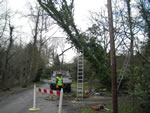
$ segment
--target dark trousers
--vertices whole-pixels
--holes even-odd
[[[58,90],[60,91],[62,87],[63,86],[58,86]]]

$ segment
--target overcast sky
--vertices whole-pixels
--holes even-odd
[[[101,7],[104,7],[105,9],[106,1],[107,0],[75,0],[75,22],[78,27],[83,31],[84,31],[88,28],[89,24],[88,22],[90,17],[88,16],[90,16],[89,11],[99,11]],[[8,6],[13,12],[17,11],[22,12],[25,14],[26,14],[28,8],[27,7],[27,3],[30,1],[31,2],[36,0],[7,0],[8,2]],[[28,21],[22,18],[21,19],[14,21],[13,25],[14,24],[16,24],[16,26],[22,25],[24,29],[22,30],[25,32],[27,32],[28,27],[27,29],[25,26],[23,26],[24,23],[28,23],[26,22]],[[69,61],[72,57],[74,57],[69,54],[75,55],[73,51],[68,51],[66,54],[68,61]]]
[[[88,21],[90,17],[89,11],[99,11],[101,7],[105,7],[106,1],[107,0],[75,0],[75,18],[76,24],[82,28],[82,30],[86,30],[89,25],[88,26]]]
[[[107,0],[75,0],[75,21],[78,26],[83,30],[84,30],[88,27],[88,23],[89,17],[90,16],[89,11],[96,11],[100,10],[101,7],[105,7],[106,1]],[[25,13],[27,10],[27,5],[28,1],[33,2],[31,1],[36,1],[34,0],[8,0],[9,6],[13,11],[20,11]]]

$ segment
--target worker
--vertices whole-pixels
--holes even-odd
[[[63,88],[63,81],[62,74],[63,73],[59,72],[57,77],[56,78],[56,87],[60,92],[61,88]]]

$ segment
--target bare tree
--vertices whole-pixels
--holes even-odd
[[[26,17],[28,17],[31,23],[31,27],[33,43],[30,44],[28,49],[29,49],[31,55],[29,57],[27,54],[27,58],[28,56],[30,60],[30,64],[29,62],[26,62],[29,68],[29,69],[24,70],[26,71],[24,72],[29,74],[24,74],[27,76],[23,76],[27,79],[28,82],[23,82],[26,83],[33,81],[38,81],[40,79],[40,75],[38,73],[39,69],[40,71],[43,65],[41,64],[45,62],[46,60],[48,64],[48,61],[46,57],[47,56],[46,53],[47,50],[44,49],[48,49],[46,44],[49,40],[48,32],[50,31],[50,27],[52,24],[51,20],[42,8],[41,8],[36,2],[34,8],[29,2],[29,8],[31,12],[29,14],[28,13]]]
[[[91,20],[90,18],[92,25],[89,29],[88,27],[89,35],[95,36],[93,37],[98,37],[98,39],[106,52],[109,51],[109,46],[108,48],[109,44],[109,40],[108,35],[109,35],[108,30],[109,32],[108,27],[108,18],[106,14],[106,11],[104,10],[99,11],[101,12],[90,12],[91,16]]]
[[[3,69],[2,74],[2,85],[4,88],[8,86],[6,86],[7,82],[6,83],[8,75],[5,73],[9,70],[6,69],[8,69],[9,61],[11,57],[10,53],[13,43],[13,33],[14,27],[10,25],[9,24],[10,32],[9,36],[10,34],[9,38],[9,42],[5,55],[5,60]]]
[[[0,12],[0,40],[1,38],[0,44],[4,43],[2,42],[6,40],[4,40],[5,35],[4,37],[6,30],[7,32],[7,27],[9,19],[9,9],[7,7],[7,2],[6,2],[2,0],[0,4],[1,9],[2,8]],[[5,5],[4,6],[4,4],[5,4]],[[6,10],[3,10],[4,9]]]

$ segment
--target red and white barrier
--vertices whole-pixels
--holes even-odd
[[[45,93],[55,95],[60,96],[60,91],[58,91],[47,89],[41,88],[37,88],[37,91],[41,93]]]
[[[49,94],[54,95],[60,96],[59,108],[58,113],[61,113],[62,109],[62,103],[63,93],[63,89],[61,89],[61,91],[62,92],[53,90],[41,88],[36,88],[36,85],[34,85],[33,96],[33,108],[29,108],[30,111],[39,111],[40,109],[41,108],[36,108],[36,92],[45,93]]]

